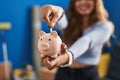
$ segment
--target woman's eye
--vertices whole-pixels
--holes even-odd
[[[41,41],[43,40],[41,39],[40,39]]]
[[[48,40],[51,41],[51,39]]]

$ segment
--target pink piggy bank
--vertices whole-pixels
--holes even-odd
[[[59,54],[60,50],[61,52],[61,47],[62,41],[60,37],[58,35],[56,31],[54,31],[50,33],[46,33],[42,31],[41,30],[39,34],[40,36],[38,43],[38,47],[41,57],[50,56],[52,58],[56,58]]]

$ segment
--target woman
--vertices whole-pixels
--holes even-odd
[[[98,72],[97,71],[96,66],[99,62],[99,60],[101,53],[103,45],[108,41],[112,33],[114,28],[113,27],[111,24],[112,24],[108,19],[108,15],[103,5],[102,0],[71,0],[70,5],[67,12],[68,20],[67,20],[64,12],[62,8],[58,6],[50,5],[46,5],[41,8],[40,13],[42,20],[44,20],[48,25],[51,29],[56,23],[56,27],[62,31],[63,31],[63,37],[62,35],[63,41],[69,48],[67,49],[65,45],[62,45],[61,48],[61,52],[62,54],[60,56],[53,60],[48,57],[45,57],[41,59],[42,63],[49,69],[53,69],[53,68],[62,66],[64,67],[59,68],[56,76],[56,80],[99,80]]]

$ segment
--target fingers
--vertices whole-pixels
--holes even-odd
[[[49,62],[51,63],[48,68],[50,70],[51,70],[57,67],[56,65],[58,64],[53,60],[54,61]]]
[[[50,22],[50,27],[54,27],[54,26],[58,20],[59,19],[59,15],[56,13],[54,13],[54,15]]]
[[[55,63],[57,64],[53,67],[55,68],[56,67],[60,67],[60,66],[65,64],[68,63],[69,58],[68,54],[63,54],[61,55],[54,60],[54,64]]]
[[[51,69],[51,65],[48,57],[47,57],[43,59],[43,65],[47,67],[49,69]]]
[[[43,58],[42,62],[46,68],[47,67],[50,71],[51,70],[65,64],[68,63],[69,58],[68,54],[61,54],[61,55],[54,59],[51,59],[48,57]]]
[[[46,24],[51,28],[54,26],[50,24],[53,23],[51,21],[55,22],[54,21],[54,18],[56,14],[54,10],[54,6],[50,5],[47,5],[43,6],[40,10],[40,16],[43,21],[47,23]]]
[[[54,26],[57,22],[60,17],[62,16],[63,12],[64,12],[62,8],[58,6],[54,6],[53,9],[53,17],[50,22],[50,26],[53,27],[54,27]]]
[[[45,66],[50,70],[54,69],[56,67],[57,63],[53,60],[52,60],[48,57],[44,57],[46,58],[42,58],[41,61],[43,64]]]
[[[49,26],[50,22],[50,18],[49,17],[52,12],[51,8],[47,6],[45,6],[41,8],[40,13],[41,19],[47,23]]]
[[[40,60],[43,65],[50,70],[52,70],[55,66],[56,63],[51,61],[54,60],[48,56],[41,57],[40,55]]]
[[[40,15],[41,19],[47,23],[50,28],[54,27],[54,26],[62,14],[63,13],[63,9],[61,7],[57,6],[50,5],[47,5],[43,6],[40,10]]]

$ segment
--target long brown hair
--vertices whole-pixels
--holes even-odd
[[[78,38],[82,36],[83,31],[82,30],[82,22],[81,18],[82,20],[82,15],[79,14],[75,9],[75,4],[76,0],[71,0],[70,5],[68,8],[67,12],[65,13],[67,13],[68,21],[68,25],[64,32],[62,37],[64,42],[68,45],[70,45],[74,43]],[[89,19],[90,25],[92,25],[97,22],[100,21],[107,21],[108,20],[107,17],[108,19],[108,14],[103,5],[103,4],[102,0],[94,0],[95,3],[94,8],[90,15],[90,21]]]

